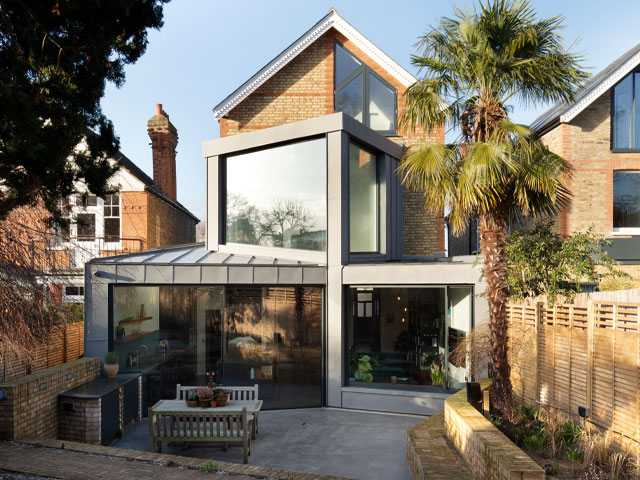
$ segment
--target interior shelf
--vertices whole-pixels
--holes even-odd
[[[119,325],[123,325],[130,324],[139,323],[148,320],[150,320],[154,317],[149,316],[147,317],[141,317],[128,320],[121,320],[119,321]]]

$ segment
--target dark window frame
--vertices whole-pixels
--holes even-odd
[[[612,228],[614,232],[619,233],[626,233],[632,235],[637,235],[640,231],[640,227],[633,227],[627,226],[621,227],[615,225],[615,184],[615,177],[616,173],[629,174],[633,174],[640,175],[640,170],[622,169],[618,170],[614,170],[612,174]]]
[[[370,94],[369,75],[375,76],[380,82],[394,93],[394,105],[393,128],[389,130],[374,130],[384,136],[397,136],[398,116],[398,94],[397,89],[378,74],[370,67],[336,39],[334,42],[334,111],[338,113],[337,96],[338,92],[348,84],[361,73],[363,77],[362,84],[362,100],[363,98],[362,112],[363,124],[370,128],[369,121],[369,108]],[[360,66],[343,79],[339,84],[336,83],[337,63],[335,51],[338,45],[359,62]]]
[[[626,75],[610,88],[610,149],[612,153],[635,153],[640,152],[640,138],[636,139],[636,84],[635,77],[636,75],[640,76],[640,70],[634,70]],[[632,132],[632,148],[619,148],[615,147],[615,88],[630,76],[632,76],[632,108],[631,112]]]

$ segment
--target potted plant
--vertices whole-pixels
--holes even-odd
[[[431,367],[431,372],[430,374],[432,382],[432,385],[436,386],[437,385],[441,386],[443,384],[444,380],[445,373],[443,368],[440,364],[434,363]]]
[[[121,339],[125,338],[125,334],[126,335],[124,327],[120,325],[117,325],[115,329],[115,334],[116,338]]]
[[[198,393],[197,389],[186,390],[186,395],[185,399],[187,407],[193,408],[198,407],[199,403]]]
[[[215,392],[214,393],[214,399],[217,405],[217,406],[222,407],[226,406],[228,401],[229,395],[231,392],[227,390],[220,388],[216,388]]]
[[[119,358],[116,352],[112,352],[105,353],[104,366],[104,371],[105,375],[109,378],[116,378],[119,368]]]
[[[211,401],[213,392],[212,388],[208,387],[202,387],[197,389],[199,404],[201,408],[209,408],[211,405]]]
[[[373,359],[368,355],[364,355],[360,357],[355,359],[351,363],[351,367],[354,372],[354,377],[356,381],[373,383],[373,374],[372,376],[373,365],[378,365],[377,360]]]

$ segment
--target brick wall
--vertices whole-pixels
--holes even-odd
[[[406,88],[365,53],[333,28],[322,36],[220,120],[220,136],[223,137],[317,117],[334,113],[334,43],[336,39],[389,83],[398,90],[398,108],[400,112],[404,106],[403,94]],[[427,255],[444,251],[444,222],[442,215],[426,212],[422,193],[405,189],[403,209],[403,249],[405,255]],[[444,143],[444,126],[429,134],[418,129],[414,132],[398,131],[398,136],[390,137],[393,141],[409,146],[426,138],[430,141]]]
[[[91,398],[85,399],[73,398],[72,402],[74,406],[73,411],[66,411],[64,407],[65,403],[70,401],[70,399],[60,398],[58,402],[59,404],[59,439],[94,444],[101,444],[101,398]]]
[[[593,224],[599,233],[609,236],[613,229],[613,174],[614,170],[633,169],[640,170],[640,153],[612,153],[610,147],[610,94],[605,93],[582,112],[569,124],[563,124],[541,137],[550,149],[570,162],[574,169],[573,177],[570,186],[573,196],[569,206],[561,215],[560,222],[562,233],[569,233],[579,230],[584,230]]]
[[[100,361],[96,358],[83,358],[22,377],[14,381],[0,384],[0,389],[5,392],[6,397],[0,401],[0,440],[13,440],[25,437],[58,438],[59,429],[58,398],[59,394],[96,378],[100,373]]]
[[[122,238],[142,238],[143,249],[195,242],[195,220],[148,192],[122,192]]]
[[[472,405],[466,401],[466,388],[445,399],[444,419],[445,433],[448,439],[464,460],[477,479],[490,479],[503,480],[520,479],[524,480],[545,479],[545,471],[515,445]],[[488,388],[491,380],[484,380],[482,384],[483,388]]]

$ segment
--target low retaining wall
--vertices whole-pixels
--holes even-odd
[[[444,419],[446,436],[458,451],[475,477],[479,479],[519,480],[544,480],[545,476],[544,470],[510,440],[466,400],[466,388],[445,400]],[[484,390],[490,386],[490,380],[483,380],[480,384]]]
[[[4,393],[4,397],[0,401],[0,440],[14,440],[23,437],[33,437],[57,439],[59,434],[58,394],[89,381],[100,375],[100,360],[96,358],[82,358],[4,383],[0,384],[0,390]]]

